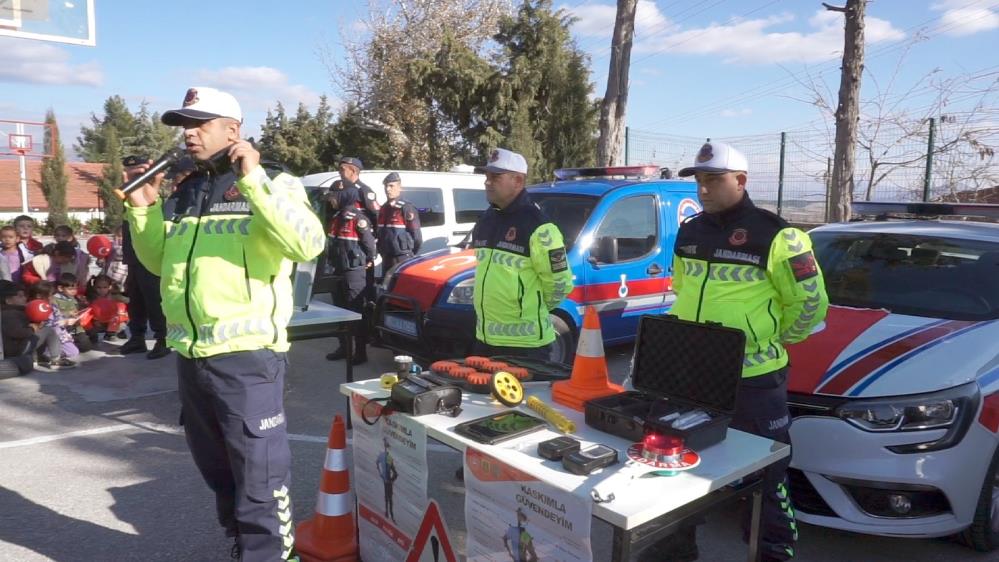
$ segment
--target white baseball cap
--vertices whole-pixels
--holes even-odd
[[[724,143],[718,142],[707,142],[700,149],[695,159],[694,166],[683,168],[677,173],[681,177],[687,177],[699,172],[715,173],[734,172],[739,171],[748,173],[748,162],[746,157],[736,149]]]
[[[515,172],[523,174],[527,174],[528,167],[525,159],[521,154],[500,148],[496,148],[490,154],[487,164],[483,166],[479,166],[475,168],[475,173],[498,173]]]
[[[232,95],[214,88],[204,87],[192,87],[187,90],[181,109],[167,111],[162,115],[161,120],[164,124],[171,126],[180,126],[184,119],[208,120],[222,117],[229,118],[242,122],[242,115],[240,105]]]

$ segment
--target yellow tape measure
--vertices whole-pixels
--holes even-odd
[[[399,381],[397,373],[386,373],[381,375],[380,380],[380,384],[383,389],[391,389]]]
[[[510,407],[514,407],[520,404],[524,398],[524,390],[522,385],[518,379],[513,374],[503,371],[498,371],[492,377],[490,383],[491,394],[500,402],[505,405]]]

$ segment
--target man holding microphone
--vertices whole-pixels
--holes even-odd
[[[218,517],[228,536],[236,538],[233,553],[244,561],[296,560],[290,502],[290,456],[283,405],[283,386],[289,345],[285,328],[292,314],[291,262],[312,260],[322,251],[325,239],[321,223],[312,211],[300,180],[287,174],[270,172],[260,166],[260,155],[241,135],[241,107],[232,95],[212,88],[189,88],[181,109],[164,112],[162,122],[182,128],[186,151],[195,161],[195,169],[178,178],[176,191],[164,201],[158,196],[163,173],[128,195],[126,214],[138,260],[161,279],[162,304],[167,323],[167,344],[177,351],[181,417],[191,454],[207,484],[215,492]],[[149,164],[127,168],[126,181],[147,171]]]

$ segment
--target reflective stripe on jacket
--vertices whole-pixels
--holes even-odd
[[[790,226],[777,215],[756,207],[747,195],[735,208],[716,214],[701,213],[684,222],[678,233],[674,258],[673,287],[677,297],[670,312],[682,319],[717,323],[742,330],[747,336],[742,377],[751,377],[771,372],[787,365],[788,359],[783,344],[804,340],[825,317],[828,301],[820,268],[814,258],[810,239],[806,233]]]
[[[310,207],[303,186],[296,177],[283,173],[271,177],[260,166],[238,181],[231,170],[217,170],[204,163],[164,202],[158,201],[147,207],[125,207],[133,244],[140,262],[155,275],[160,275],[162,304],[167,323],[167,344],[186,357],[207,357],[223,353],[268,348],[281,352],[288,349],[286,326],[292,314],[291,262],[312,260],[322,251],[326,239],[320,221]]]
[[[472,246],[475,250],[477,261],[473,301],[476,314],[476,338],[487,345],[531,348],[544,346],[554,341],[556,336],[548,312],[557,307],[573,288],[572,273],[569,267],[562,234],[530,199],[524,190],[506,209],[490,207],[477,222],[472,233]]]

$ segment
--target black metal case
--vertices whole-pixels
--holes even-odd
[[[635,391],[588,401],[585,407],[585,423],[598,429],[632,441],[640,441],[647,429],[654,428],[666,434],[682,436],[687,447],[698,451],[724,440],[734,412],[744,359],[745,335],[742,331],[715,324],[704,324],[681,320],[668,315],[648,316],[641,317],[636,343],[631,378]],[[685,430],[672,428],[669,422],[660,422],[660,418],[674,412],[683,413],[699,408],[712,416],[709,421]]]

